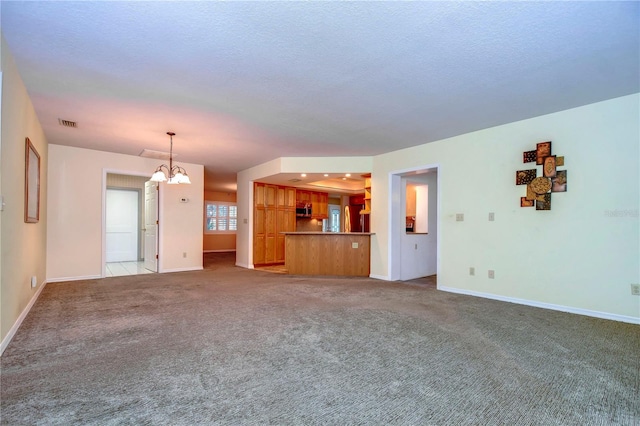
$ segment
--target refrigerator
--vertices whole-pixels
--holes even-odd
[[[361,215],[360,212],[364,207],[360,205],[346,205],[345,208],[345,232],[370,232],[369,222],[370,216],[369,214],[365,214]]]

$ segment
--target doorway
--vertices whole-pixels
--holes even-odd
[[[103,276],[107,277],[144,274],[157,272],[157,237],[153,245],[145,234],[145,226],[149,208],[153,210],[152,214],[157,219],[157,190],[154,184],[154,204],[146,201],[145,184],[148,180],[148,176],[140,176],[109,173],[105,173],[104,198],[103,245]],[[153,250],[152,268],[145,260]],[[153,236],[157,236],[157,222],[154,220]]]
[[[439,269],[439,210],[438,165],[428,165],[420,167],[390,172],[390,211],[389,280],[409,280],[426,277],[436,277]]]
[[[138,232],[139,224],[139,204],[140,194],[138,190],[134,189],[112,189],[108,188],[106,195],[106,259],[107,263],[119,262],[136,262],[140,260],[139,255],[139,248],[140,244]]]
[[[328,219],[323,219],[323,232],[340,232],[341,218],[340,219],[341,213],[341,205],[329,204],[328,207]]]

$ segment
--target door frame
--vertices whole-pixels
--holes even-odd
[[[102,254],[101,259],[102,263],[101,270],[101,278],[106,278],[106,201],[107,179],[107,174],[116,174],[150,178],[149,173],[143,173],[126,170],[106,168],[103,168],[102,179],[102,211],[101,248]],[[161,235],[162,219],[162,210],[160,207],[162,204],[162,193],[161,184],[158,187],[158,226],[157,230],[158,246],[158,273],[163,272],[162,258],[163,248]]]
[[[438,177],[437,192],[437,208],[436,212],[437,216],[436,221],[437,225],[436,256],[436,272],[439,276],[441,269],[441,243],[442,239],[441,230],[441,182],[440,165],[436,163],[426,165],[392,171],[388,173],[389,179],[388,204],[389,208],[388,215],[389,219],[388,226],[388,233],[389,237],[388,248],[388,278],[392,281],[397,281],[401,279],[401,253],[402,241],[401,236],[404,231],[402,227],[397,225],[404,222],[405,218],[403,214],[405,207],[403,204],[405,197],[404,193],[405,189],[401,179],[429,170],[435,169]]]

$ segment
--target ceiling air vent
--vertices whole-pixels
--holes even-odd
[[[294,179],[290,179],[289,182],[296,183],[301,181],[301,179],[293,178]]]
[[[77,128],[77,122],[72,121],[68,120],[64,120],[59,118],[58,121],[60,125],[66,127]]]
[[[169,160],[170,158],[170,154],[169,152],[165,152],[147,149],[143,149],[139,155],[139,156],[143,157],[156,159],[163,160]],[[173,158],[175,158],[179,155],[173,153]]]

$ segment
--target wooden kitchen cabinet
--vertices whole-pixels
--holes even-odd
[[[277,200],[278,194],[278,186],[274,185],[270,185],[261,183],[254,183],[254,207],[276,207]]]
[[[262,207],[257,207],[254,211],[254,234],[260,234],[264,235],[266,231],[265,230],[265,209]]]
[[[297,191],[298,197],[298,202],[309,203],[311,204],[311,219],[327,219],[329,216],[329,194],[325,192],[305,191]]]
[[[311,218],[313,219],[317,219],[321,218],[320,211],[319,198],[319,193],[315,192],[311,192]]]
[[[296,228],[296,217],[295,208],[293,209],[278,209],[276,213],[277,232],[276,237],[275,260],[278,263],[283,263],[285,260],[285,236],[281,232],[295,232]]]
[[[360,214],[370,214],[371,212],[371,176],[370,174],[362,176],[365,178],[364,191],[365,189],[364,198],[364,208],[365,209],[361,210]]]
[[[283,232],[294,232],[296,228],[296,188],[272,185],[256,182],[254,186],[254,221],[253,244],[253,265],[263,265],[285,263],[285,241]]]
[[[323,219],[328,218],[328,193],[321,193],[320,198],[320,213]]]
[[[310,191],[302,190],[297,190],[296,193],[296,199],[298,203],[310,203],[311,201],[311,193]]]
[[[264,234],[260,235],[254,235],[253,244],[253,261],[254,265],[261,264],[265,264],[265,238]]]
[[[285,201],[286,196],[286,192],[284,187],[278,187],[277,190],[277,205],[276,203],[277,208],[285,208],[286,206],[286,199]]]
[[[296,189],[292,187],[277,187],[277,208],[286,209],[295,209],[296,205]]]
[[[264,207],[265,205],[265,185],[260,183],[255,183],[254,186],[254,206],[257,207]]]
[[[295,209],[296,207],[297,194],[296,188],[290,187],[285,187],[285,208],[291,209]]]
[[[364,205],[364,194],[357,194],[359,195],[350,196],[349,200],[349,204],[354,206],[359,205]]]
[[[265,264],[272,264],[276,263],[276,241],[277,237],[274,233],[274,235],[268,235],[265,239]]]
[[[277,195],[278,187],[275,185],[265,185],[265,206],[268,207],[276,207],[277,201]]]
[[[265,208],[265,234],[269,235],[274,234],[278,231],[276,226],[277,222],[277,210],[274,208]]]
[[[328,193],[318,192],[311,192],[311,197],[312,211],[311,218],[316,219],[324,219],[328,218]]]
[[[303,190],[295,190],[297,203],[311,204],[311,218],[316,219],[324,219],[328,218],[328,193]]]

